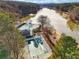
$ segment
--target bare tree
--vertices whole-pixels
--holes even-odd
[[[74,7],[70,12],[70,16],[73,22],[76,22],[74,23],[79,24],[79,7]]]
[[[42,29],[44,28],[42,27],[48,26],[46,27],[50,26],[50,21],[48,17],[46,16],[41,15],[38,19],[38,21],[41,25]]]

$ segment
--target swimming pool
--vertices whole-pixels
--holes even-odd
[[[42,38],[39,36],[35,37],[28,38],[26,41],[28,42],[28,45],[29,43],[30,45],[32,40],[34,44],[34,47],[38,48],[39,44],[43,45],[41,44],[43,44]]]

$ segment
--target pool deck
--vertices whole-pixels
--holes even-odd
[[[24,49],[25,53],[24,54],[24,58],[27,59],[46,59],[50,56],[52,55],[51,49],[46,42],[43,37],[44,36],[40,36],[42,37],[43,45],[40,46],[39,44],[38,48],[34,47],[33,44],[33,43],[29,45],[27,43]]]

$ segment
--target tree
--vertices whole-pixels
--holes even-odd
[[[0,59],[9,59],[9,55],[7,50],[5,46],[3,46],[5,45],[0,42]]]
[[[79,25],[79,7],[75,6],[70,12],[70,16],[72,21]]]
[[[0,12],[0,37],[1,39],[0,40],[3,41],[3,42],[7,48],[9,54],[12,59],[18,59],[19,55],[19,54],[21,50],[24,46],[25,43],[24,38],[25,37],[22,37],[20,32],[16,29],[14,25],[14,21],[12,21],[16,18],[14,16],[8,13],[2,12]]]
[[[56,53],[54,55],[55,58],[53,59],[58,59],[56,58],[61,59],[79,59],[79,48],[76,46],[78,45],[75,40],[76,39],[71,38],[73,37],[68,36],[64,36],[66,35],[62,36],[55,46]]]
[[[46,17],[48,16],[44,16],[42,15],[38,18],[38,22],[41,24],[42,30],[44,26],[49,26],[50,24],[50,20]]]

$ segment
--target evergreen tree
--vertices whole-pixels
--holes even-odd
[[[55,46],[56,53],[54,55],[54,59],[79,59],[79,52],[78,43],[77,45],[76,40],[69,36],[67,36],[63,35],[60,39]]]

